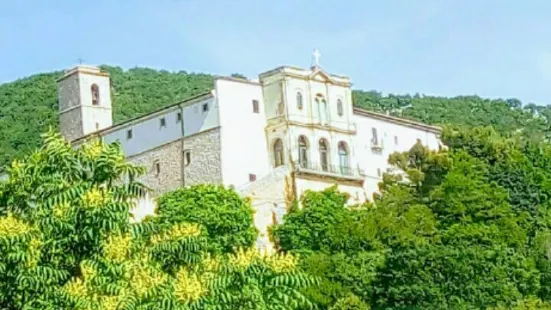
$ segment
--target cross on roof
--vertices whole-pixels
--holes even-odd
[[[313,62],[314,60],[313,66],[318,67],[320,66],[319,61],[319,60],[321,56],[321,55],[318,49],[316,48],[313,53]]]

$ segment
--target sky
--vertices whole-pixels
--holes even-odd
[[[472,95],[493,98],[518,98],[524,103],[551,104],[551,1],[547,0],[359,0],[355,1],[291,0],[264,1],[260,0],[42,0],[0,0],[0,84],[38,73],[66,69],[77,64],[80,58],[87,64],[107,64],[130,68],[138,66],[175,71],[201,72],[222,75],[240,73],[255,79],[258,74],[282,65],[310,67],[313,49],[318,48],[321,54],[320,64],[327,72],[349,76],[355,89],[375,90],[383,93],[441,95],[447,96]]]

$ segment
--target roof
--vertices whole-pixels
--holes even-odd
[[[284,65],[285,66],[280,66],[274,69],[273,69],[260,73],[259,76],[261,78],[272,75],[276,73],[284,71],[286,69],[288,69],[307,72],[308,71],[317,71],[310,69],[310,70],[302,68],[296,66]],[[325,73],[330,76],[342,79],[349,79],[349,77],[341,75]],[[317,67],[314,69],[320,70],[325,72],[321,67]]]
[[[424,123],[411,120],[388,115],[371,111],[366,110],[361,108],[354,107],[353,112],[358,115],[370,117],[382,120],[391,122],[397,124],[424,130],[436,133],[442,133],[442,128],[438,126],[428,125]]]

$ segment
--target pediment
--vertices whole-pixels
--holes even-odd
[[[320,68],[317,68],[309,75],[309,79],[322,82],[333,82],[333,80],[330,76],[330,75],[325,72],[321,69]]]

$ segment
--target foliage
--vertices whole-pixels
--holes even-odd
[[[481,309],[499,307],[520,309],[545,308],[550,297],[551,261],[551,239],[548,203],[551,155],[548,144],[503,137],[493,129],[479,128],[468,130],[448,127],[442,136],[449,148],[432,152],[418,143],[410,151],[391,155],[388,161],[400,169],[400,173],[385,174],[380,185],[381,193],[373,203],[357,208],[346,208],[342,195],[334,187],[320,193],[306,193],[301,200],[301,208],[286,216],[284,223],[273,228],[272,232],[284,251],[304,253],[301,265],[308,273],[321,278],[320,286],[306,290],[305,294],[321,308],[328,308],[349,296],[355,296],[375,309]]]
[[[136,199],[141,198],[147,189],[132,178],[144,171],[126,162],[118,144],[104,145],[99,140],[75,149],[56,134],[45,135],[45,142],[41,149],[19,161],[14,161],[8,170],[9,179],[0,184],[0,291],[0,308],[5,309],[307,309],[314,306],[300,291],[316,284],[316,279],[297,268],[298,258],[292,254],[262,255],[255,250],[236,244],[234,252],[222,254],[212,253],[209,244],[212,239],[205,227],[213,223],[206,220],[204,224],[185,221],[183,215],[175,221],[166,221],[165,214],[159,216],[162,220],[148,218],[142,223],[132,224],[129,215]],[[247,202],[238,200],[236,194],[226,189],[198,187],[177,194],[195,198],[207,193],[215,199],[228,199],[226,207],[233,212],[232,208],[250,217]],[[236,231],[254,231],[249,220],[249,228],[237,227]],[[231,247],[231,239],[223,239],[227,247]]]
[[[161,225],[183,222],[191,222],[200,224],[204,226],[209,237],[209,246],[214,250],[218,251],[229,252],[235,247],[248,247],[252,246],[257,236],[257,231],[254,226],[253,219],[253,211],[249,201],[243,199],[233,190],[214,185],[198,185],[190,188],[184,188],[165,194],[158,199],[158,205],[159,215],[156,220]]]

